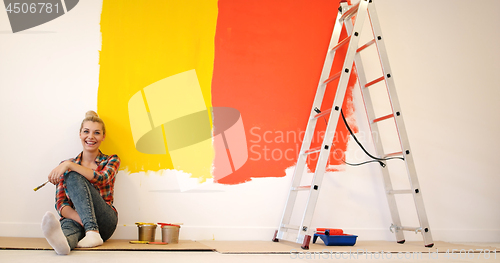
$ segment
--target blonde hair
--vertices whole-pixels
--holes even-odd
[[[102,126],[103,131],[102,131],[104,136],[106,133],[105,125],[101,118],[99,118],[98,114],[94,111],[91,110],[86,112],[85,117],[82,122],[81,125],[80,132],[83,128],[83,126],[84,122],[89,121],[100,123]]]

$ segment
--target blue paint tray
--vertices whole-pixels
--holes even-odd
[[[333,235],[319,234],[315,233],[313,238],[313,242],[314,244],[319,236],[326,246],[351,246],[355,245],[357,237],[359,236],[355,235],[351,235],[347,234],[339,235]]]

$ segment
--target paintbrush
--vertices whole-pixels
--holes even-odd
[[[46,185],[49,181],[46,181],[46,182],[33,189],[35,191],[39,190],[41,188]]]

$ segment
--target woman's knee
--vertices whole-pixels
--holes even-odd
[[[75,184],[78,184],[85,183],[86,179],[85,177],[84,177],[80,174],[74,171],[71,171],[65,175],[64,178],[65,181],[67,186]]]

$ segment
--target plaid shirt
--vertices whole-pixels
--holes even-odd
[[[99,192],[105,202],[113,208],[116,213],[117,211],[113,204],[113,198],[115,177],[118,171],[120,164],[120,158],[116,155],[109,156],[104,154],[99,150],[99,153],[94,162],[99,166],[94,171],[94,178],[89,181]],[[63,207],[68,206],[74,208],[73,204],[69,198],[66,187],[66,184],[63,178],[70,171],[66,171],[61,177],[56,190],[56,209],[61,216],[61,211]],[[83,152],[76,157],[68,160],[77,164],[81,165],[81,163]]]

